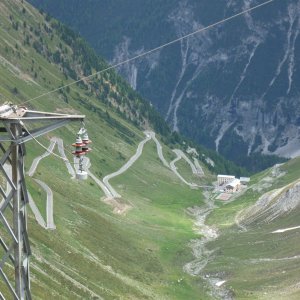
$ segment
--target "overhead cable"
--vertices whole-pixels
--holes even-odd
[[[207,30],[229,21],[240,16],[250,12],[277,0],[269,0],[262,3],[247,9],[231,16],[223,19],[219,21],[205,27],[200,28],[190,33],[175,39],[150,50],[142,53],[133,57],[120,62],[110,66],[106,68],[96,72],[72,82],[65,85],[52,90],[23,102],[23,104],[39,99],[50,94],[61,90],[67,87],[71,86],[84,80],[89,79],[100,74],[116,68],[123,65],[145,56],[181,41],[199,33],[203,32]]]

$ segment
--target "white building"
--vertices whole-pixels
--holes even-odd
[[[246,184],[250,182],[250,178],[248,177],[240,177],[240,181],[242,184]]]
[[[221,185],[226,184],[234,180],[235,178],[235,176],[229,175],[218,175],[217,178],[218,182],[218,186],[223,186]]]
[[[237,192],[240,188],[241,182],[240,184],[240,180],[235,178],[235,179],[230,182],[226,184],[225,191],[231,193]]]

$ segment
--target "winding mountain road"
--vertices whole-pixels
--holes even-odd
[[[93,179],[98,186],[102,189],[105,194],[107,198],[111,198],[115,197],[113,195],[107,186],[93,174],[92,174],[90,170],[87,170],[88,175]]]
[[[179,157],[185,160],[190,166],[193,174],[197,174],[197,170],[196,168],[189,158],[184,154],[182,150],[178,149],[174,149],[173,152]]]
[[[186,160],[189,164],[190,165],[193,172],[197,173],[197,169],[184,153],[180,150],[178,149],[174,149],[173,151],[177,156],[172,162],[168,163],[165,158],[162,151],[162,147],[160,143],[156,137],[154,132],[150,131],[146,131],[145,134],[149,134],[156,144],[157,148],[157,153],[164,166],[165,166],[171,170],[183,183],[191,187],[191,188],[195,188],[198,186],[194,183],[190,183],[185,180],[179,173],[175,164],[178,161],[182,158]]]
[[[205,175],[203,169],[200,164],[197,158],[192,159],[194,160],[194,164],[196,168],[196,174],[199,176],[203,176]]]
[[[179,173],[176,166],[175,167],[175,163],[181,159],[182,159],[182,156],[178,154],[180,153],[174,151],[175,154],[176,152],[177,157],[172,161],[170,163],[170,167],[173,173],[176,174],[177,177],[184,183],[192,188],[196,188],[198,187],[197,184],[193,183],[190,183],[185,180]]]
[[[173,152],[179,157],[180,157],[186,161],[190,166],[193,174],[196,175],[204,175],[204,173],[202,167],[201,167],[197,158],[194,158],[194,163],[190,160],[182,150],[178,149],[174,149]]]
[[[152,139],[156,143],[157,153],[164,166],[171,170],[183,183],[193,188],[197,188],[199,186],[196,184],[187,182],[179,173],[176,168],[175,163],[182,158],[182,159],[186,160],[191,167],[193,174],[199,174],[199,168],[194,165],[190,160],[183,152],[182,150],[177,149],[173,150],[178,157],[169,164],[166,160],[163,154],[162,146],[156,137],[155,133],[152,131],[145,131],[146,138],[139,143],[136,153],[129,159],[126,164],[122,166],[119,170],[113,173],[108,175],[103,178],[103,183],[110,192],[110,197],[117,198],[122,197],[117,192],[111,185],[109,182],[109,180],[127,171],[135,162],[141,155],[143,151],[143,148],[146,143]],[[104,187],[102,189],[106,195],[108,194]],[[200,166],[199,161],[198,164],[203,174],[202,168]]]
[[[114,188],[110,185],[109,180],[127,171],[135,162],[141,155],[143,150],[144,145],[150,140],[151,140],[151,135],[147,134],[146,133],[146,138],[142,141],[139,144],[136,153],[127,161],[125,165],[124,165],[117,171],[104,177],[103,180],[104,185],[108,188],[114,198],[119,198],[122,196],[116,192]]]
[[[151,131],[147,131],[149,132],[145,132],[145,134],[149,134],[153,140],[156,144],[157,148],[157,153],[164,166],[167,166],[165,167],[170,168],[170,166],[164,157],[162,150],[162,147],[160,143],[156,137],[155,133]]]
[[[33,199],[30,193],[28,192],[27,192],[28,194],[29,204],[32,211],[35,217],[35,218],[39,225],[45,229],[47,229],[46,223],[40,212]]]
[[[162,146],[156,137],[155,133],[152,131],[144,131],[146,138],[139,143],[135,154],[118,170],[104,177],[102,181],[95,176],[90,170],[90,166],[91,166],[89,158],[84,157],[84,168],[88,174],[103,191],[107,199],[121,198],[121,196],[108,181],[122,174],[128,170],[137,160],[142,155],[144,146],[151,139],[155,142],[158,156],[164,166],[171,170],[183,183],[193,188],[199,187],[197,184],[188,182],[180,175],[175,164],[179,159],[184,159],[190,166],[193,174],[204,174],[202,169],[198,161],[194,164],[184,153],[182,150],[178,149],[173,150],[177,156],[169,165],[163,154]],[[64,160],[68,171],[72,178],[76,178],[76,172],[78,169],[78,159],[74,158],[74,169],[65,154],[63,143],[62,139],[55,137],[50,139],[50,144],[45,153],[39,156],[34,159],[28,173],[31,178],[34,174],[40,161],[52,153],[56,144],[60,155]],[[30,199],[29,203],[37,221],[42,227],[49,229],[55,229],[53,214],[53,193],[50,187],[40,180],[34,179],[37,184],[47,193],[47,204],[46,208],[47,214],[47,222],[45,222],[41,214],[30,194]]]
[[[30,168],[28,172],[28,174],[31,178],[33,176],[39,163],[42,159],[47,157],[48,156],[52,153],[56,143],[56,141],[55,139],[51,139],[50,142],[50,144],[45,153],[39,156],[34,159]]]
[[[47,202],[46,207],[46,218],[47,222],[45,222],[42,216],[31,195],[28,192],[29,198],[29,204],[34,214],[37,221],[41,226],[45,228],[54,230],[56,227],[54,223],[53,210],[53,193],[50,187],[45,183],[40,180],[33,178],[36,183],[45,191],[47,196],[46,199]],[[36,171],[37,168],[40,161],[50,155],[53,151],[56,144],[57,144],[58,150],[61,157],[64,158],[64,162],[70,175],[75,179],[75,172],[67,157],[66,157],[63,145],[63,140],[54,136],[50,141],[50,145],[44,153],[34,159],[28,172],[28,176],[32,177]]]
[[[53,193],[49,186],[43,182],[37,179],[34,179],[35,182],[39,185],[46,191],[47,195],[47,207],[46,205],[47,224],[46,228],[48,229],[52,229],[52,230],[56,229],[56,227],[54,223],[53,212]]]
[[[63,140],[60,138],[53,138],[56,140],[59,154],[60,154],[60,156],[64,158],[64,161],[66,165],[67,169],[69,173],[72,177],[73,178],[75,178],[75,172],[65,153],[63,144]]]
[[[106,197],[107,198],[109,199],[114,197],[112,193],[108,187],[99,179],[93,174],[90,170],[91,165],[90,160],[88,157],[84,157],[83,160],[83,168],[88,174],[95,182],[100,188],[104,193]],[[75,157],[74,158],[74,167],[76,172],[78,171],[79,163],[79,159]]]

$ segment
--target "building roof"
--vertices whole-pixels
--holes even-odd
[[[236,177],[232,175],[219,175],[216,177],[220,178],[218,177],[227,178],[232,178],[232,179]]]
[[[234,179],[233,181],[229,182],[226,186],[226,187],[230,187],[234,188],[238,185],[240,184],[240,180],[238,179]]]
[[[250,178],[248,177],[240,177],[240,181],[246,182],[250,182]]]

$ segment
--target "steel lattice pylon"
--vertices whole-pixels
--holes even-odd
[[[17,107],[10,105],[4,105],[0,107],[0,121],[4,125],[0,129],[0,148],[3,154],[0,160],[0,174],[3,176],[2,181],[6,182],[6,190],[0,185],[0,209],[0,274],[7,289],[7,294],[11,295],[13,299],[21,300],[26,299],[31,299],[30,284],[29,257],[31,253],[27,229],[27,219],[26,206],[28,199],[24,170],[24,165],[25,147],[24,143],[60,127],[65,125],[71,121],[83,121],[84,116],[57,114],[34,111],[27,110],[25,107]],[[43,121],[48,121],[47,125],[36,128],[29,132],[27,128],[27,123],[39,123]],[[5,298],[0,289],[0,300]]]

